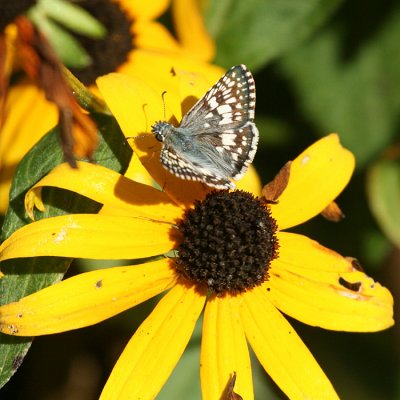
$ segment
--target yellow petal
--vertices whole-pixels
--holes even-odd
[[[212,296],[207,303],[204,316],[202,338],[200,367],[202,394],[203,400],[211,400],[225,398],[223,395],[228,383],[232,377],[234,372],[236,372],[236,379],[234,391],[245,399],[250,400],[254,398],[250,359],[245,336],[241,324],[237,299],[230,296],[220,297]]]
[[[153,186],[155,182],[151,176],[141,163],[139,159],[134,152],[127,169],[124,174],[124,176],[133,181],[149,186]],[[116,215],[129,215],[129,210],[121,207],[116,208],[105,203],[100,211],[101,214]],[[161,203],[159,203],[156,211],[162,211]],[[168,216],[161,212],[161,213],[165,218],[166,221]],[[171,221],[175,219],[172,217],[167,219]],[[179,212],[179,210],[176,211]]]
[[[125,63],[119,71],[142,80],[152,87],[158,96],[157,101],[161,107],[163,107],[162,92],[167,91],[164,97],[167,114],[165,118],[163,110],[156,116],[155,120],[150,123],[150,126],[156,120],[164,119],[170,121],[171,115],[175,116],[176,122],[180,122],[182,117],[181,106],[188,95],[193,96],[201,96],[224,74],[225,70],[221,67],[192,59],[178,54],[162,53],[155,51],[151,51],[136,49],[131,57],[131,62]],[[189,78],[192,91],[181,94],[181,81],[186,76],[190,77]],[[201,91],[197,91],[200,84],[203,85]],[[183,107],[186,113],[187,108]],[[168,114],[171,109],[172,114]]]
[[[135,140],[134,150],[140,159],[142,163],[162,189],[177,205],[184,207],[190,207],[195,200],[202,200],[211,189],[200,182],[189,181],[178,178],[164,168],[160,161],[161,144],[157,141],[153,135],[146,135]]]
[[[6,160],[7,164],[18,163],[28,150],[50,129],[57,123],[57,110],[55,106],[46,100],[43,91],[26,79],[21,82],[12,86],[8,91],[4,113],[5,111],[6,118],[1,129],[0,155],[2,161]]]
[[[150,131],[152,123],[163,116],[163,111],[161,97],[161,93],[158,93],[143,81],[134,77],[125,75],[118,73],[112,73],[96,79],[97,85],[108,106],[117,120],[124,134],[128,137],[135,137],[139,135]]]
[[[183,47],[191,56],[207,61],[211,60],[215,55],[215,44],[211,36],[207,31],[204,22],[204,20],[200,12],[198,0],[174,0],[172,3],[172,12],[174,19],[176,31],[180,42]]]
[[[117,120],[125,136],[139,143],[148,140],[148,138],[152,139],[151,146],[148,150],[151,158],[159,159],[159,152],[161,145],[154,137],[151,133],[151,127],[155,122],[164,118],[168,120],[176,113],[180,113],[180,102],[176,93],[176,88],[177,83],[170,76],[169,81],[170,88],[174,87],[173,92],[168,92],[168,100],[164,110],[163,103],[162,94],[167,84],[162,87],[158,87],[157,83],[153,83],[151,86],[143,80],[131,75],[130,76],[118,73],[112,73],[97,79],[97,85],[108,106]],[[151,62],[158,62],[156,58]],[[137,153],[140,159],[141,154]]]
[[[280,245],[279,258],[273,261],[269,273],[270,279],[263,284],[265,292],[272,303],[283,312],[307,324],[322,327],[326,329],[361,332],[368,332],[381,330],[393,326],[393,299],[389,291],[364,273],[357,270],[351,261],[307,238],[300,235],[280,232],[278,236]]]
[[[259,175],[258,175],[256,170],[253,165],[250,165],[247,171],[243,177],[243,178],[239,180],[236,184],[238,190],[239,189],[244,190],[251,193],[256,196],[261,196],[262,185],[261,182]]]
[[[144,19],[156,19],[167,10],[170,0],[154,0],[150,1],[134,0],[117,0],[122,9],[126,11],[133,21]]]
[[[34,186],[27,194],[25,200],[26,207],[28,214],[32,214],[33,205],[39,206],[39,210],[43,208],[40,199],[40,192],[43,187],[47,186],[51,186],[69,190],[80,194],[107,206],[124,209],[126,215],[145,217],[159,221],[173,222],[182,216],[182,211],[172,203],[166,194],[152,187],[132,181],[117,173],[102,166],[84,162],[77,162],[78,168],[74,169],[67,164],[62,164],[57,167]]]
[[[278,203],[271,205],[272,216],[276,219],[280,230],[300,224],[310,219],[321,212],[331,202],[336,198],[345,187],[349,181],[355,166],[354,154],[342,147],[336,134],[331,134],[313,144],[294,160],[291,166],[289,181],[287,187],[279,198]]]
[[[258,359],[266,371],[286,395],[291,399],[339,399],[328,379],[310,352],[292,327],[277,309],[270,303],[261,287],[257,287],[242,296],[243,300],[241,304],[241,317],[247,338]]]
[[[203,73],[193,71],[191,72],[180,69],[175,69],[175,76],[178,82],[178,94],[181,101],[181,116],[185,115],[194,105],[198,100],[199,98],[203,97],[208,90],[221,78],[222,74],[218,74],[218,76],[208,76]]]
[[[192,287],[188,288],[182,285],[177,285],[166,294],[149,316],[138,329],[124,350],[113,370],[101,396],[101,400],[116,399],[134,399],[139,400],[154,399],[168,378],[183,352],[192,334],[196,322],[202,310],[205,300],[205,295],[200,293]]]
[[[78,275],[44,289],[13,303],[0,307],[0,331],[4,333],[21,336],[34,336],[61,332],[88,326],[100,322],[134,306],[156,295],[173,286],[175,282],[175,275],[167,260],[163,259],[159,261],[138,265],[111,268],[98,270]]]
[[[134,153],[130,161],[128,168],[124,174],[125,177],[134,181],[150,186],[154,185],[154,180],[145,168],[144,168],[136,154]]]
[[[13,71],[13,66],[16,61],[16,54],[18,39],[18,27],[13,23],[11,23],[3,29],[2,36],[1,40],[3,41],[2,48],[3,56],[2,63],[2,76],[3,82],[9,82],[10,77]]]
[[[180,54],[182,50],[178,42],[164,25],[154,21],[137,21],[132,27],[132,31],[134,39],[134,45],[136,48],[145,49],[149,51],[175,53]]]
[[[22,227],[11,235],[0,247],[0,260],[23,257],[54,256],[100,259],[131,259],[148,257],[166,253],[175,246],[174,231],[170,224],[123,216],[117,216],[81,214],[74,214],[41,220]]]
[[[38,87],[27,80],[23,81],[10,87],[4,107],[4,114],[6,117],[0,131],[0,214],[4,214],[8,206],[8,199],[11,182],[17,166],[22,158],[35,143],[57,123],[57,111],[56,106],[46,100],[44,94]]]

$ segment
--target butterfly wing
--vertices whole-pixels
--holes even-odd
[[[239,128],[247,122],[254,120],[255,100],[255,83],[251,73],[245,65],[239,65],[231,68],[183,117],[180,127],[185,128],[191,131],[194,136],[197,133],[210,133]]]
[[[200,134],[194,137],[193,140],[200,140],[203,147],[208,143],[211,146],[218,152],[219,157],[214,158],[215,162],[222,164],[220,168],[227,171],[227,176],[232,179],[237,180],[241,178],[247,170],[248,167],[252,162],[256,153],[259,137],[259,133],[255,124],[251,122],[247,122],[239,128],[226,130],[222,132],[215,132],[212,134]]]
[[[243,64],[231,68],[185,115],[178,129],[164,122],[168,127],[168,133],[163,135],[163,145],[160,158],[165,168],[182,179],[201,181],[212,187],[228,189],[232,189],[236,186],[229,179],[239,179],[245,172],[248,166],[253,160],[257,147],[259,135],[254,123],[255,95],[255,84],[252,75]],[[161,127],[155,126],[152,132],[159,133]]]
[[[182,179],[203,182],[209,186],[219,189],[234,189],[235,185],[227,178],[221,175],[219,170],[214,168],[210,168],[210,164],[204,162],[204,158],[193,157],[189,154],[177,151],[175,147],[164,143],[160,156],[160,161],[167,170],[176,176]]]
[[[222,169],[226,171],[226,177],[236,180],[241,178],[254,158],[258,144],[259,136],[258,130],[253,122],[255,110],[255,83],[251,73],[244,65],[233,66],[202,98],[201,98],[183,118],[180,127],[186,130],[195,144],[198,143],[203,146],[214,146],[218,153],[214,161],[222,165]]]

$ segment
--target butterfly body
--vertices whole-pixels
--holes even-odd
[[[152,130],[157,140],[163,142],[160,159],[164,167],[179,178],[204,182],[209,186],[221,189],[234,189],[235,185],[230,179],[236,180],[243,176],[254,157],[257,148],[259,133],[253,121],[255,104],[255,86],[253,77],[244,65],[240,65],[231,68],[189,111],[183,118],[178,128],[164,121],[160,121],[152,126]]]

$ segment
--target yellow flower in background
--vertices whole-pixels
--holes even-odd
[[[215,80],[224,72],[221,68],[209,64],[215,52],[214,43],[204,29],[204,25],[195,1],[174,1],[171,6],[175,27],[178,34],[178,40],[160,23],[156,21],[167,9],[170,4],[169,0],[158,0],[149,2],[122,0],[112,2],[104,0],[104,7],[98,7],[100,3],[80,2],[80,5],[89,7],[89,11],[111,31],[104,40],[87,40],[86,49],[95,61],[88,69],[73,71],[85,84],[92,85],[97,77],[112,71],[117,71],[137,76],[144,80],[154,81],[168,90],[167,84],[172,73],[176,70],[196,71]],[[3,124],[0,130],[0,214],[4,214],[8,206],[8,194],[14,172],[19,162],[29,149],[58,122],[58,113],[56,107],[46,99],[42,90],[31,80],[25,78],[10,86],[4,108]],[[18,46],[14,50],[16,60],[18,60]]]
[[[213,400],[221,397],[236,372],[235,392],[245,399],[254,399],[250,358],[248,348],[249,344],[266,371],[289,398],[337,398],[336,392],[314,358],[281,312],[310,325],[334,330],[371,332],[392,326],[393,300],[390,292],[359,270],[354,262],[302,235],[286,232],[290,228],[309,220],[327,207],[347,185],[354,168],[354,156],[340,145],[337,135],[329,135],[308,148],[292,162],[287,186],[275,204],[245,191],[211,191],[199,183],[183,181],[164,171],[158,160],[160,145],[151,134],[146,133],[162,111],[157,91],[135,78],[114,74],[98,80],[100,91],[127,136],[136,136],[135,149],[140,159],[164,191],[140,184],[98,165],[80,163],[78,170],[72,170],[66,165],[59,166],[28,193],[26,200],[27,209],[31,212],[34,204],[41,209],[40,189],[45,186],[55,186],[76,192],[105,205],[98,215],[76,214],[42,220],[23,227],[0,246],[0,260],[25,257],[54,256],[103,259],[131,259],[158,257],[144,264],[112,268],[83,273],[0,308],[0,330],[5,333],[22,336],[34,336],[61,332],[97,323],[166,291],[152,312],[137,330],[121,355],[102,393],[101,399],[127,398],[153,399],[168,378],[187,345],[200,314],[204,312],[200,367],[203,398]],[[190,96],[197,98],[205,92],[201,81],[182,73],[176,85],[181,95],[171,95],[166,114],[178,118],[191,106],[184,101]],[[237,185],[245,190],[247,177]],[[255,185],[255,195],[261,189]]]

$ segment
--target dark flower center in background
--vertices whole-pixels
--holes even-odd
[[[183,239],[178,249],[179,255],[175,260],[176,269],[186,278],[196,283],[205,285],[214,292],[221,295],[228,292],[233,294],[243,292],[260,284],[268,278],[267,272],[271,261],[277,257],[278,243],[275,234],[277,228],[276,221],[271,217],[269,207],[265,200],[256,198],[249,193],[242,191],[216,191],[209,194],[204,201],[195,203],[194,209],[188,210],[178,227],[182,234]]]
[[[24,13],[30,8],[36,4],[36,0],[0,0],[0,33],[2,33],[6,26],[14,21],[19,15]]]
[[[86,10],[106,27],[107,33],[103,39],[94,39],[77,34],[73,34],[91,57],[93,62],[90,66],[80,69],[70,69],[85,85],[94,84],[96,78],[100,76],[114,71],[128,59],[128,55],[133,47],[133,36],[131,32],[131,26],[133,23],[123,11],[117,3],[107,0],[83,0],[78,3],[80,7]]]

